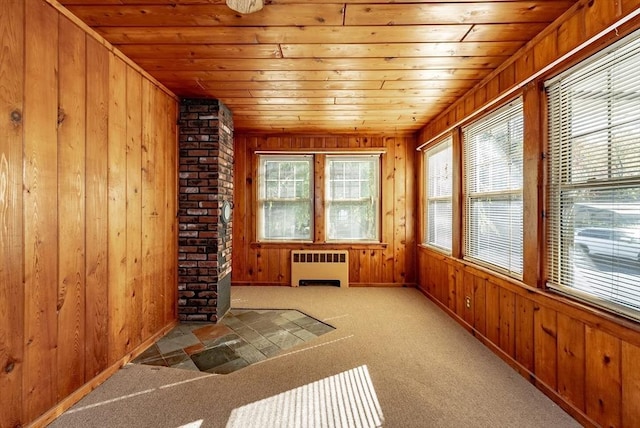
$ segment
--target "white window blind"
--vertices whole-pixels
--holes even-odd
[[[450,252],[452,247],[452,179],[453,175],[452,166],[452,138],[450,136],[425,152],[426,178],[426,207],[425,211],[426,217],[426,223],[425,244]]]
[[[523,256],[523,204],[522,199],[523,177],[523,115],[522,98],[515,100],[463,129],[465,180],[466,219],[465,224],[465,258],[503,271],[511,276],[518,277],[522,276]]]
[[[354,156],[344,156],[332,155],[326,157],[326,169],[327,173],[325,198],[326,220],[326,233],[328,241],[379,241],[379,208],[380,182],[379,175],[380,155]]]
[[[548,286],[633,317],[640,320],[640,36],[637,32],[597,55],[547,82],[549,121],[548,259]]]
[[[259,155],[258,197],[258,239],[263,241],[274,240],[312,240],[312,185],[313,157],[308,155],[277,156],[265,155]]]

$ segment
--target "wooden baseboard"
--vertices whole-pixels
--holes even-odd
[[[178,320],[174,320],[143,342],[137,347],[119,360],[65,398],[34,421],[27,426],[37,428],[46,426],[96,388],[119,370],[123,366],[146,350],[146,349],[178,324]]]
[[[457,314],[424,289],[418,286],[418,289],[430,300],[446,313],[490,350],[504,361],[524,378],[531,383],[575,419],[584,427],[599,427],[599,425],[578,408],[568,401],[552,388],[536,377],[536,375],[482,334]]]

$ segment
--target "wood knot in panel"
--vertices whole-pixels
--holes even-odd
[[[22,112],[19,110],[18,109],[11,111],[10,116],[10,121],[16,125],[21,124],[22,120]]]

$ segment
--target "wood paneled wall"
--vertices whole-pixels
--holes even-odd
[[[72,18],[44,0],[9,1],[0,4],[0,207],[0,427],[25,426],[115,365],[122,364],[131,353],[176,320],[176,220],[176,100]]]
[[[425,141],[451,129],[456,134],[457,127],[486,106],[514,89],[513,94],[523,93],[525,114],[524,239],[525,266],[522,281],[517,281],[464,261],[460,243],[455,243],[453,255],[449,256],[423,247],[418,248],[418,286],[432,299],[480,340],[585,425],[615,427],[640,426],[640,324],[613,315],[544,290],[544,225],[541,214],[544,204],[544,172],[541,157],[545,142],[544,102],[540,82],[547,74],[535,75],[548,65],[640,6],[640,0],[589,0],[580,2],[572,10],[479,86],[464,97],[421,132],[420,140]],[[549,72],[555,72],[586,56],[605,44],[640,26],[640,20],[635,18],[607,34],[594,45],[574,55]],[[462,199],[458,189],[454,212],[462,213]],[[461,221],[458,217],[455,235],[461,241]],[[459,146],[455,151],[458,164],[461,156]],[[422,156],[417,156],[417,164],[422,163]]]
[[[420,288],[479,339],[585,425],[596,425],[610,427],[634,427],[640,425],[640,329],[636,323],[621,320],[573,302],[499,276],[455,258],[449,257],[421,247],[418,252]]]
[[[415,263],[416,234],[415,227],[415,177],[414,164],[415,140],[413,136],[308,136],[271,136],[235,135],[235,188],[233,223],[232,283],[238,285],[290,285],[290,250],[295,249],[349,249],[350,277],[350,286],[393,285],[416,284]],[[327,150],[365,151],[372,148],[382,149],[381,172],[381,222],[382,238],[380,244],[325,244],[318,242],[312,244],[256,243],[256,193],[257,161],[256,150],[309,152]],[[315,204],[316,216],[322,216],[322,201],[316,200]]]

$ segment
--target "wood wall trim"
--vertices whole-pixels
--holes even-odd
[[[29,426],[36,428],[45,427],[80,400],[100,385],[114,374],[121,368],[141,354],[150,346],[176,326],[179,320],[174,320],[163,327],[143,342],[132,351],[128,353],[108,367],[98,375],[83,385],[61,401],[54,407],[50,409],[35,420]]]

